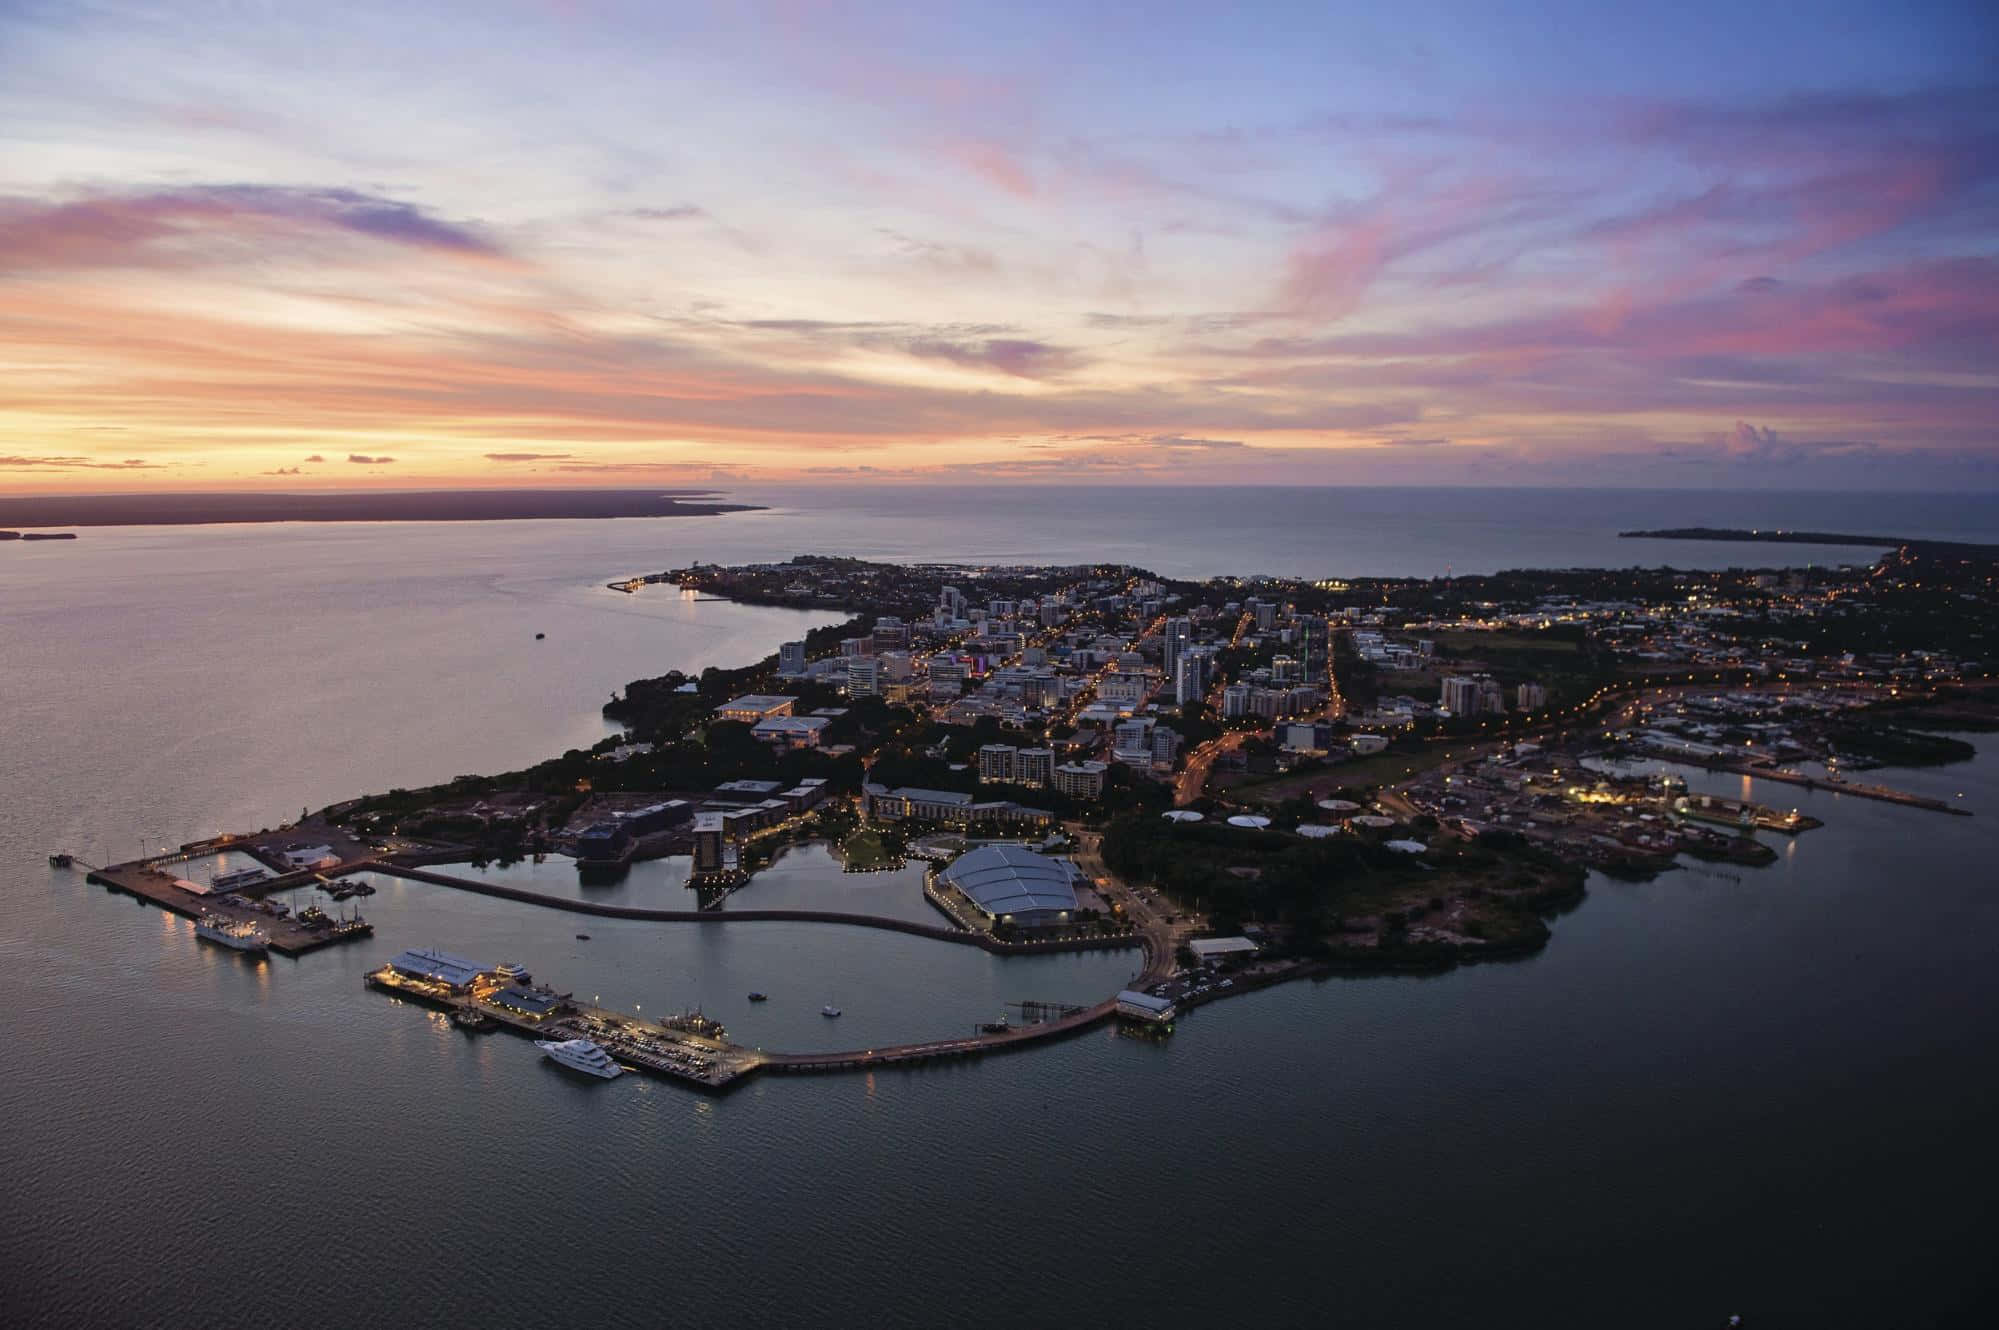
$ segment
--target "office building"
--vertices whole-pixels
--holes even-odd
[[[880,696],[882,679],[882,661],[880,657],[870,655],[850,658],[847,663],[847,695],[851,698]]]

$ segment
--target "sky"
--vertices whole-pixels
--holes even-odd
[[[0,0],[0,492],[888,482],[1411,484],[1999,490],[1999,11],[1982,4],[1398,0],[1397,4],[699,4],[605,0],[321,5]]]

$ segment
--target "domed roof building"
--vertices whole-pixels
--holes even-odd
[[[956,891],[989,919],[1023,928],[1056,926],[1070,922],[1078,905],[1076,886],[1078,871],[1069,861],[1047,857],[1019,845],[987,845],[963,854],[936,875],[935,884]]]

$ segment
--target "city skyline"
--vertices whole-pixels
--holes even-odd
[[[852,12],[809,4],[673,11],[591,3],[374,9],[279,17],[223,5],[96,6],[1,3],[0,158],[0,489],[40,491],[879,482],[1724,485],[1862,489],[1999,487],[1999,83],[1999,26],[1970,6],[1826,6],[1809,27],[1775,10],[1700,4],[1643,17],[1577,4],[1398,6],[1393,19],[1340,4],[1121,15],[1047,7]]]

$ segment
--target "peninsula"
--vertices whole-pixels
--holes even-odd
[[[1704,541],[1911,549],[1938,555],[1991,559],[1999,556],[1999,545],[1959,542],[1892,536],[1778,529],[1740,529],[1697,527],[1620,531],[1620,538]]]
[[[293,522],[434,522],[538,519],[593,519],[699,516],[753,510],[756,505],[719,502],[713,492],[611,489],[493,489],[303,493],[167,493],[0,497],[0,525],[15,528]]]
[[[355,797],[275,829],[220,837],[132,863],[90,868],[91,880],[201,921],[210,935],[293,955],[367,936],[374,925],[285,895],[322,893],[336,906],[381,874],[525,907],[668,926],[751,927],[770,921],[894,930],[1008,955],[1109,948],[1144,953],[1128,988],[1085,1007],[1045,1004],[967,1036],[831,1053],[785,1053],[741,1046],[699,1013],[640,1019],[529,982],[522,964],[479,965],[420,938],[367,982],[397,998],[445,1008],[458,1026],[593,1041],[620,1063],[712,1091],[759,1072],[837,1071],[1013,1050],[1109,1021],[1163,1033],[1189,1008],[1299,976],[1423,970],[1523,957],[1549,943],[1553,918],[1581,901],[1591,874],[1640,879],[1678,866],[1754,889],[1756,872],[1821,823],[1781,800],[1791,786],[1898,805],[1915,815],[1971,813],[1951,801],[1857,778],[1868,767],[1959,762],[1973,750],[1948,732],[1999,726],[1999,584],[1994,565],[1900,546],[1866,569],[1552,570],[1447,579],[1168,579],[1136,566],[893,565],[820,554],[732,567],[704,563],[611,582],[624,595],[663,586],[725,600],[847,613],[755,663],[633,681],[603,707],[620,732],[522,770]],[[854,873],[928,863],[908,897],[930,920],[761,903],[758,874],[791,848],[816,841]],[[572,859],[582,885],[617,879],[642,860],[685,857],[684,904],[612,902],[496,882],[483,870],[527,857]],[[1730,775],[1728,795],[1702,792],[1698,769]]]

